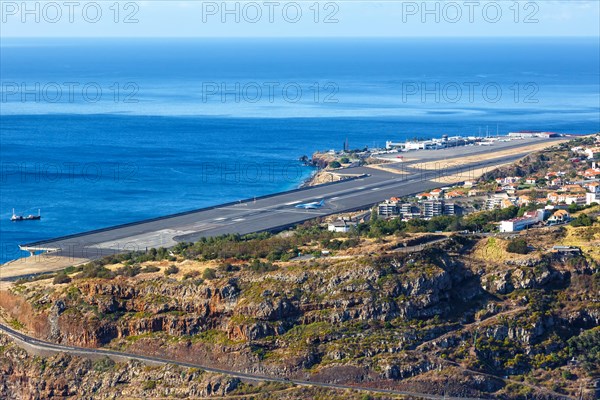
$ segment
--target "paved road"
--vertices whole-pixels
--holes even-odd
[[[214,236],[231,233],[244,234],[268,230],[275,231],[318,217],[367,208],[389,197],[409,195],[473,178],[471,171],[514,161],[522,157],[524,152],[515,152],[515,154],[486,161],[475,161],[469,164],[448,167],[441,170],[417,170],[410,166],[402,168],[401,174],[364,167],[348,168],[345,173],[362,176],[345,181],[281,193],[248,200],[126,225],[23,245],[23,250],[52,250],[54,255],[74,259],[95,259],[113,253],[148,249],[152,247],[170,247],[181,241],[195,241],[204,236]],[[311,210],[296,209],[295,205],[325,198],[326,204],[322,208]]]
[[[375,388],[327,383],[302,380],[298,380],[232,371],[209,367],[199,364],[183,362],[167,359],[110,350],[86,348],[56,344],[40,340],[24,334],[13,329],[3,324],[0,324],[0,330],[9,336],[37,349],[68,353],[77,356],[85,357],[90,355],[97,356],[118,357],[133,360],[156,364],[171,364],[189,368],[199,368],[209,372],[223,374],[246,380],[257,381],[267,381],[288,383],[292,383],[297,385],[346,390],[348,389],[403,396],[409,396],[427,399],[440,399],[477,400],[473,398],[440,396],[431,394]]]

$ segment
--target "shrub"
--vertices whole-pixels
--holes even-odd
[[[340,160],[340,161],[342,164],[346,164],[350,162],[349,158],[347,157],[342,157]]]
[[[562,375],[563,379],[568,380],[572,380],[577,376],[571,372],[567,370],[563,370],[562,373]]]
[[[582,213],[570,223],[573,227],[590,226],[592,226],[596,220],[596,218],[585,213]]]
[[[167,269],[166,267],[164,274],[167,276],[171,275],[176,274],[179,272],[179,268],[175,265],[171,264]]]
[[[237,266],[233,265],[229,263],[227,263],[219,265],[218,270],[224,272],[233,272],[238,271],[241,269]]]
[[[581,362],[584,369],[589,372],[596,370],[598,365],[600,365],[600,328],[595,328],[584,332],[583,332],[578,336],[573,337],[568,340],[568,351],[570,356],[574,356]]]
[[[160,268],[156,266],[150,265],[148,265],[140,270],[140,273],[151,273],[160,271]]]
[[[92,262],[93,263],[86,264],[83,268],[81,272],[75,276],[76,279],[95,278],[99,278],[110,279],[114,278],[115,274],[111,271],[101,265],[97,265],[96,263]]]
[[[62,284],[69,283],[72,281],[70,277],[65,273],[58,273],[53,280],[53,284],[55,285],[58,284]]]
[[[336,161],[334,161],[330,163],[329,162],[329,166],[332,168],[340,168],[341,166],[340,162]]]
[[[129,265],[125,265],[124,267],[119,268],[115,271],[116,275],[120,275],[128,277],[133,277],[137,275],[141,272],[141,267],[138,265],[133,266]]]
[[[100,372],[105,372],[110,370],[115,366],[115,362],[111,359],[108,357],[104,357],[104,358],[97,360],[93,363],[93,367],[95,371]]]
[[[528,247],[527,243],[524,239],[518,238],[519,239],[514,239],[509,242],[507,246],[507,251],[511,253],[522,254],[527,254],[528,252]]]
[[[183,279],[188,279],[196,277],[199,275],[199,272],[194,270],[195,271],[191,271],[187,272],[183,275]]]
[[[144,390],[151,390],[155,389],[157,385],[156,381],[152,380],[148,380],[143,383],[142,388]]]
[[[217,276],[216,272],[214,269],[210,268],[206,268],[203,272],[203,276],[202,274],[203,279],[210,280],[215,279]]]
[[[260,272],[258,273],[274,271],[278,269],[278,266],[273,264],[269,262],[263,262],[259,260],[256,259],[252,261],[248,268],[254,272]],[[320,257],[321,252],[320,251],[316,251]]]

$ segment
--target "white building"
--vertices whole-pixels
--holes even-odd
[[[428,218],[437,217],[435,216],[440,216],[444,213],[443,212],[444,203],[439,201],[428,201],[423,203],[422,211],[423,213],[423,217]]]
[[[385,218],[389,218],[391,217],[398,216],[400,213],[400,209],[399,205],[397,201],[390,200],[386,200],[378,205],[378,215]]]
[[[346,233],[350,231],[353,226],[356,226],[356,223],[351,221],[341,220],[337,220],[333,222],[328,224],[328,231],[343,233]]]
[[[503,221],[501,221],[499,228],[499,232],[513,232],[522,230],[527,228],[539,222],[543,221],[544,215],[544,210],[538,210],[525,213],[523,217],[521,217]]]

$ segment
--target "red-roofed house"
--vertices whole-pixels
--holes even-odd
[[[442,196],[443,190],[441,189],[433,189],[430,193],[430,195],[434,198],[440,198],[441,194]]]
[[[560,223],[567,222],[571,219],[569,213],[565,210],[557,210],[548,220],[549,223]]]
[[[463,196],[463,193],[456,191],[451,191],[446,193],[445,194],[445,198],[450,199],[450,198],[454,198]]]
[[[586,177],[591,178],[593,178],[600,177],[600,170],[599,170],[591,168],[584,171],[583,175]]]

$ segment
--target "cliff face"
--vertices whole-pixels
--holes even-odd
[[[155,274],[109,279],[77,279],[66,285],[36,287],[32,285],[13,298],[28,304],[40,329],[33,329],[40,337],[61,343],[93,347],[106,346],[134,352],[195,362],[238,371],[311,379],[335,383],[362,383],[408,390],[418,388],[467,396],[495,395],[506,398],[514,391],[523,392],[522,388],[512,388],[500,379],[477,375],[476,370],[498,376],[530,374],[549,369],[558,371],[546,379],[557,379],[573,355],[567,351],[566,340],[600,324],[597,288],[599,283],[595,265],[587,261],[539,257],[521,261],[499,261],[477,258],[472,251],[473,244],[467,240],[452,239],[436,247],[413,253],[366,254],[360,257],[290,262],[268,272],[256,272],[243,266],[239,269],[221,270],[210,280],[170,278]],[[25,321],[18,308],[13,307],[12,317]],[[573,368],[584,379],[586,372],[578,366]],[[571,390],[567,381],[563,390]]]
[[[480,294],[480,290],[454,292],[454,288],[475,279],[450,258],[439,259],[440,265],[428,264],[423,260],[377,257],[356,269],[351,261],[330,266],[330,270],[310,269],[288,272],[277,272],[261,275],[241,272],[229,277],[203,283],[171,281],[161,278],[144,280],[123,278],[108,280],[95,279],[76,281],[66,290],[54,294],[51,307],[45,313],[52,331],[46,338],[59,342],[92,347],[105,345],[117,339],[159,332],[171,336],[192,336],[215,330],[230,341],[250,341],[283,334],[294,326],[325,322],[333,324],[349,321],[388,321],[398,318],[410,319],[431,317],[447,313],[451,306],[450,298],[455,295],[457,300],[467,300]]]
[[[148,367],[137,362],[115,363],[109,359],[102,359],[94,361],[61,353],[51,357],[33,357],[17,346],[6,336],[0,334],[0,377],[0,398],[17,400],[59,398],[96,399],[149,398],[166,397],[184,398],[195,397],[220,397],[228,394],[237,389],[241,383],[238,379],[207,373],[197,370],[176,367],[171,365],[162,367]]]

